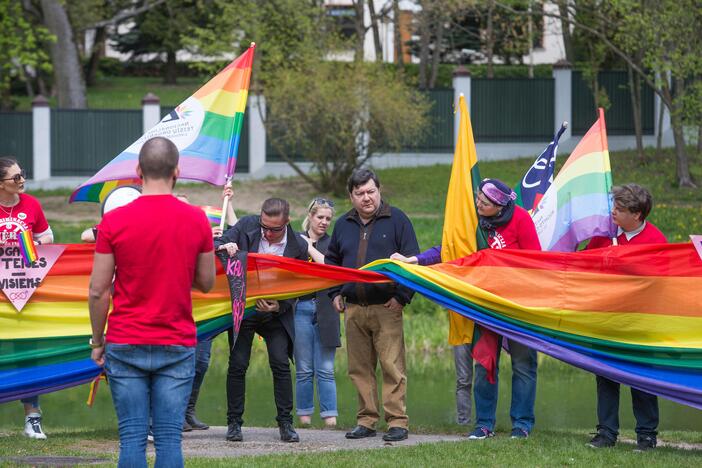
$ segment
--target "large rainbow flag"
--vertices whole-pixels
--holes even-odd
[[[425,267],[383,260],[372,263],[363,271],[250,253],[247,278],[247,306],[258,298],[291,298],[346,282],[372,282],[397,281],[491,330],[575,366],[675,401],[702,409],[702,288],[702,263],[692,243],[616,247],[572,253],[485,249],[456,261]],[[54,391],[93,380],[101,371],[90,360],[89,338],[91,334],[87,302],[93,245],[69,245],[20,314],[4,297],[0,297],[0,402]],[[232,319],[227,283],[220,268],[214,290],[207,294],[193,292],[194,313],[200,337],[212,335],[230,327]]]
[[[233,61],[213,78],[116,157],[91,178],[75,190],[70,198],[70,202],[80,201],[101,202],[108,193],[117,186],[141,183],[136,174],[138,154],[144,142],[153,137],[162,136],[173,140],[180,152],[180,177],[184,179],[202,181],[222,186],[234,172],[247,98],[255,47],[253,42],[247,51]]]
[[[598,119],[578,144],[545,193],[532,216],[543,250],[556,251],[574,251],[580,242],[595,236],[611,237],[617,233],[611,219],[611,198],[610,193],[612,182],[604,114],[604,110],[600,107]]]

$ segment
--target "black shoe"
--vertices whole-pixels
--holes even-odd
[[[346,433],[345,436],[348,439],[359,439],[371,437],[376,437],[376,431],[368,428],[364,426],[358,425],[351,431]]]
[[[189,432],[193,430],[193,427],[187,421],[184,421],[182,429],[182,432]]]
[[[199,394],[199,390],[195,390],[191,392],[185,414],[185,421],[188,426],[190,426],[190,430],[205,430],[209,429],[209,426],[198,419],[195,413],[195,408]],[[186,431],[184,427],[184,432]]]
[[[651,450],[655,449],[657,444],[657,440],[655,436],[639,435],[637,438],[637,447],[633,450],[636,452],[642,452]]]
[[[226,441],[231,441],[238,442],[243,441],[243,438],[241,430],[241,425],[235,422],[228,425],[228,428],[226,436]]]
[[[588,445],[593,448],[607,448],[614,447],[616,442],[615,440],[609,437],[602,433],[597,433],[591,440]]]
[[[287,422],[279,424],[280,439],[284,442],[295,443],[300,441],[299,435],[297,433],[294,429],[292,423]]]
[[[408,438],[408,430],[403,428],[397,427],[391,427],[386,434],[382,437],[384,441],[395,442],[405,440]]]
[[[198,419],[194,412],[190,414],[186,414],[186,418],[185,421],[188,426],[190,426],[191,430],[205,430],[209,429],[209,425],[203,422]]]

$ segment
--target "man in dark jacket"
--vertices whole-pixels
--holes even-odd
[[[349,283],[330,291],[336,310],[345,313],[349,375],[357,389],[359,405],[356,427],[346,435],[349,440],[375,436],[375,427],[379,417],[379,408],[376,371],[378,360],[383,372],[383,410],[390,430],[383,438],[387,441],[405,440],[408,435],[408,418],[406,414],[406,374],[402,311],[413,295],[412,291],[395,283],[377,284]],[[337,220],[325,261],[329,264],[357,268],[377,259],[389,258],[395,251],[409,257],[418,254],[419,248],[411,222],[402,211],[381,200],[379,179],[371,170],[361,169],[354,172],[347,183],[353,208]]]
[[[229,366],[227,378],[227,417],[228,429],[226,438],[230,441],[243,441],[241,429],[245,398],[245,376],[249,363],[253,338],[256,332],[265,339],[274,382],[274,393],[281,439],[286,442],[299,442],[299,437],[292,425],[293,391],[289,362],[293,352],[294,332],[293,312],[295,300],[275,300],[259,299],[256,303],[256,312],[251,316],[243,319],[236,342],[232,348],[233,330],[229,329],[230,349]],[[231,255],[240,250],[307,260],[307,243],[289,225],[289,203],[276,197],[263,202],[260,216],[251,215],[242,218],[220,237],[215,239],[216,250],[225,250]]]

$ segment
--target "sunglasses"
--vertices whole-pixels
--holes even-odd
[[[334,207],[335,205],[333,200],[331,200],[323,198],[315,198],[314,201],[315,204],[322,205],[327,205],[331,207]]]
[[[22,180],[26,180],[26,174],[25,170],[21,170],[20,172],[11,177],[7,178],[0,179],[0,180],[4,181],[8,180],[12,180],[16,183],[20,183]]]
[[[270,227],[263,224],[259,222],[259,225],[262,231],[267,232],[274,232],[276,233],[281,232],[286,229],[287,225],[287,224],[277,227]]]

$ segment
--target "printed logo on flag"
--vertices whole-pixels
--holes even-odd
[[[21,254],[20,246],[0,246],[0,288],[19,313],[34,293],[66,247],[61,245],[36,245],[38,259],[27,266]]]

